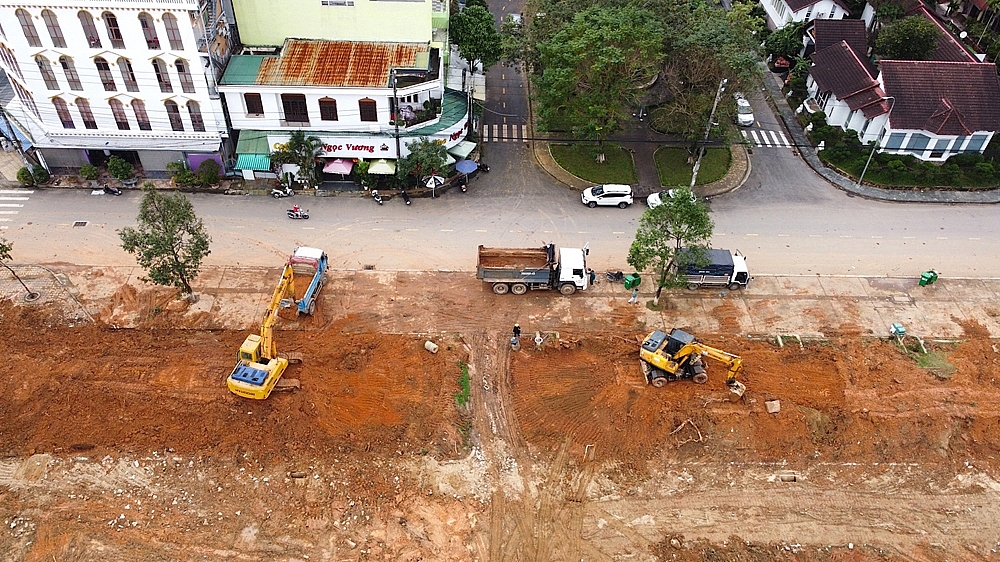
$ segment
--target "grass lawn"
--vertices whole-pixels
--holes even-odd
[[[689,186],[693,167],[687,163],[687,152],[686,148],[668,147],[661,147],[655,152],[654,157],[661,183],[664,187],[681,186]],[[711,183],[720,179],[725,175],[731,165],[731,156],[729,148],[708,148],[702,161],[697,180],[696,185],[701,185]]]
[[[606,159],[604,163],[596,163],[596,144],[581,144],[568,145],[558,144],[550,144],[550,152],[557,163],[567,171],[582,179],[598,184],[609,183],[632,184],[636,183],[636,176],[631,154],[620,146],[614,143],[604,143]]]

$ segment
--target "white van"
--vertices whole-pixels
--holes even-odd
[[[631,186],[622,184],[604,184],[585,189],[581,195],[582,203],[593,209],[598,206],[617,206],[624,209],[633,203],[633,194]]]

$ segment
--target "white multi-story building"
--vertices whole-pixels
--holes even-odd
[[[83,163],[101,164],[111,155],[119,155],[153,178],[162,174],[168,162],[185,160],[194,168],[206,158],[224,162],[227,127],[216,83],[230,55],[231,9],[220,0],[16,0],[0,7],[0,62],[16,94],[6,108],[18,127],[29,136],[49,170],[75,172]]]

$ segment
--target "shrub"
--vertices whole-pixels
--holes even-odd
[[[33,179],[35,184],[43,184],[50,180],[50,174],[43,166],[38,166],[33,169],[32,174]]]
[[[16,175],[16,179],[24,186],[30,186],[34,185],[34,179],[32,174],[30,170],[26,167],[21,167],[18,171]]]
[[[975,165],[975,174],[980,177],[985,179],[991,177],[995,174],[995,170],[993,164],[988,162],[980,162]]]
[[[171,173],[171,176],[177,186],[184,187],[189,187],[202,185],[197,174],[191,171],[184,162],[171,162],[166,165],[167,171]]]
[[[983,155],[976,153],[963,153],[961,154],[956,154],[950,157],[946,161],[947,164],[954,164],[962,168],[967,168],[971,169],[975,165],[984,161]]]
[[[220,174],[221,166],[214,160],[210,159],[202,162],[199,166],[197,172],[198,181],[203,185],[212,185],[220,183]]]
[[[120,157],[112,156],[107,160],[107,167],[109,172],[112,176],[120,181],[124,181],[130,179],[134,176],[134,169],[132,165]]]
[[[100,174],[99,169],[95,166],[89,163],[81,166],[80,174],[84,179],[89,180],[97,180]]]
[[[816,111],[818,112],[808,115],[806,120],[808,124],[812,124],[814,128],[818,127],[827,126],[826,117],[827,119],[825,112],[821,111]]]

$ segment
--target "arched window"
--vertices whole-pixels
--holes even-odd
[[[41,14],[46,26],[54,47],[59,48],[65,48],[67,46],[56,16],[51,10],[43,10]],[[65,102],[63,102],[64,108],[65,106]]]
[[[337,121],[338,117],[336,100],[328,97],[325,97],[318,100],[319,105],[321,120],[328,121]]]
[[[78,16],[84,33],[87,38],[89,46],[92,48],[101,48],[102,46],[94,20],[90,13],[86,11],[79,11]]]
[[[369,98],[360,99],[359,101],[360,118],[362,122],[377,122],[378,119],[377,114],[377,106],[375,101]]]
[[[101,57],[96,57],[94,61],[99,73],[99,76],[105,90],[108,91],[116,91],[116,87],[114,79],[107,61]]]
[[[76,70],[72,60],[66,56],[60,56],[59,62],[71,90],[79,91],[83,90],[82,84]]]
[[[124,83],[128,92],[138,92],[139,88],[136,79],[132,66],[129,60],[124,57],[120,57],[117,61],[122,77]]]
[[[6,45],[0,44],[0,55],[2,55],[3,59],[7,63],[9,67],[14,69],[17,75],[24,81],[24,77],[16,58],[11,50]]]
[[[102,18],[104,21],[109,38],[114,48],[124,49],[125,47],[124,41],[115,15],[107,11],[102,13]]]
[[[155,57],[152,61],[155,74],[162,93],[172,93],[173,91],[172,87],[165,63],[161,60]]]
[[[98,127],[88,101],[82,98],[77,98],[75,102],[86,129],[97,129]]]
[[[136,99],[131,102],[131,104],[140,130],[148,131],[152,129],[144,104],[140,99]]]
[[[47,89],[52,90],[59,90],[59,85],[55,75],[51,67],[49,60],[44,57],[45,56],[37,55],[35,60]]]
[[[75,124],[65,101],[59,97],[55,97],[52,101],[58,116],[62,124],[65,129],[75,129]]]
[[[119,130],[130,130],[129,122],[122,103],[118,100],[113,98],[109,100],[109,104],[112,110],[113,116]]]
[[[182,59],[177,59],[175,62],[175,67],[178,73],[183,92],[188,93],[195,93],[195,88],[189,68],[186,62]]]
[[[16,15],[22,27],[22,29],[26,39],[31,47],[41,47],[42,45],[41,41],[33,22],[30,14],[24,9],[16,9]]]
[[[166,100],[164,104],[167,112],[171,127],[173,131],[184,131],[184,129],[177,103],[171,100]]]
[[[158,50],[160,46],[153,19],[148,13],[143,12],[138,15],[139,20],[148,49],[153,50]]]
[[[198,102],[193,101],[188,101],[187,106],[192,123],[193,131],[205,132],[205,126]]]
[[[183,44],[176,17],[169,13],[163,15],[163,21],[169,41],[171,49],[179,51],[184,49]]]

